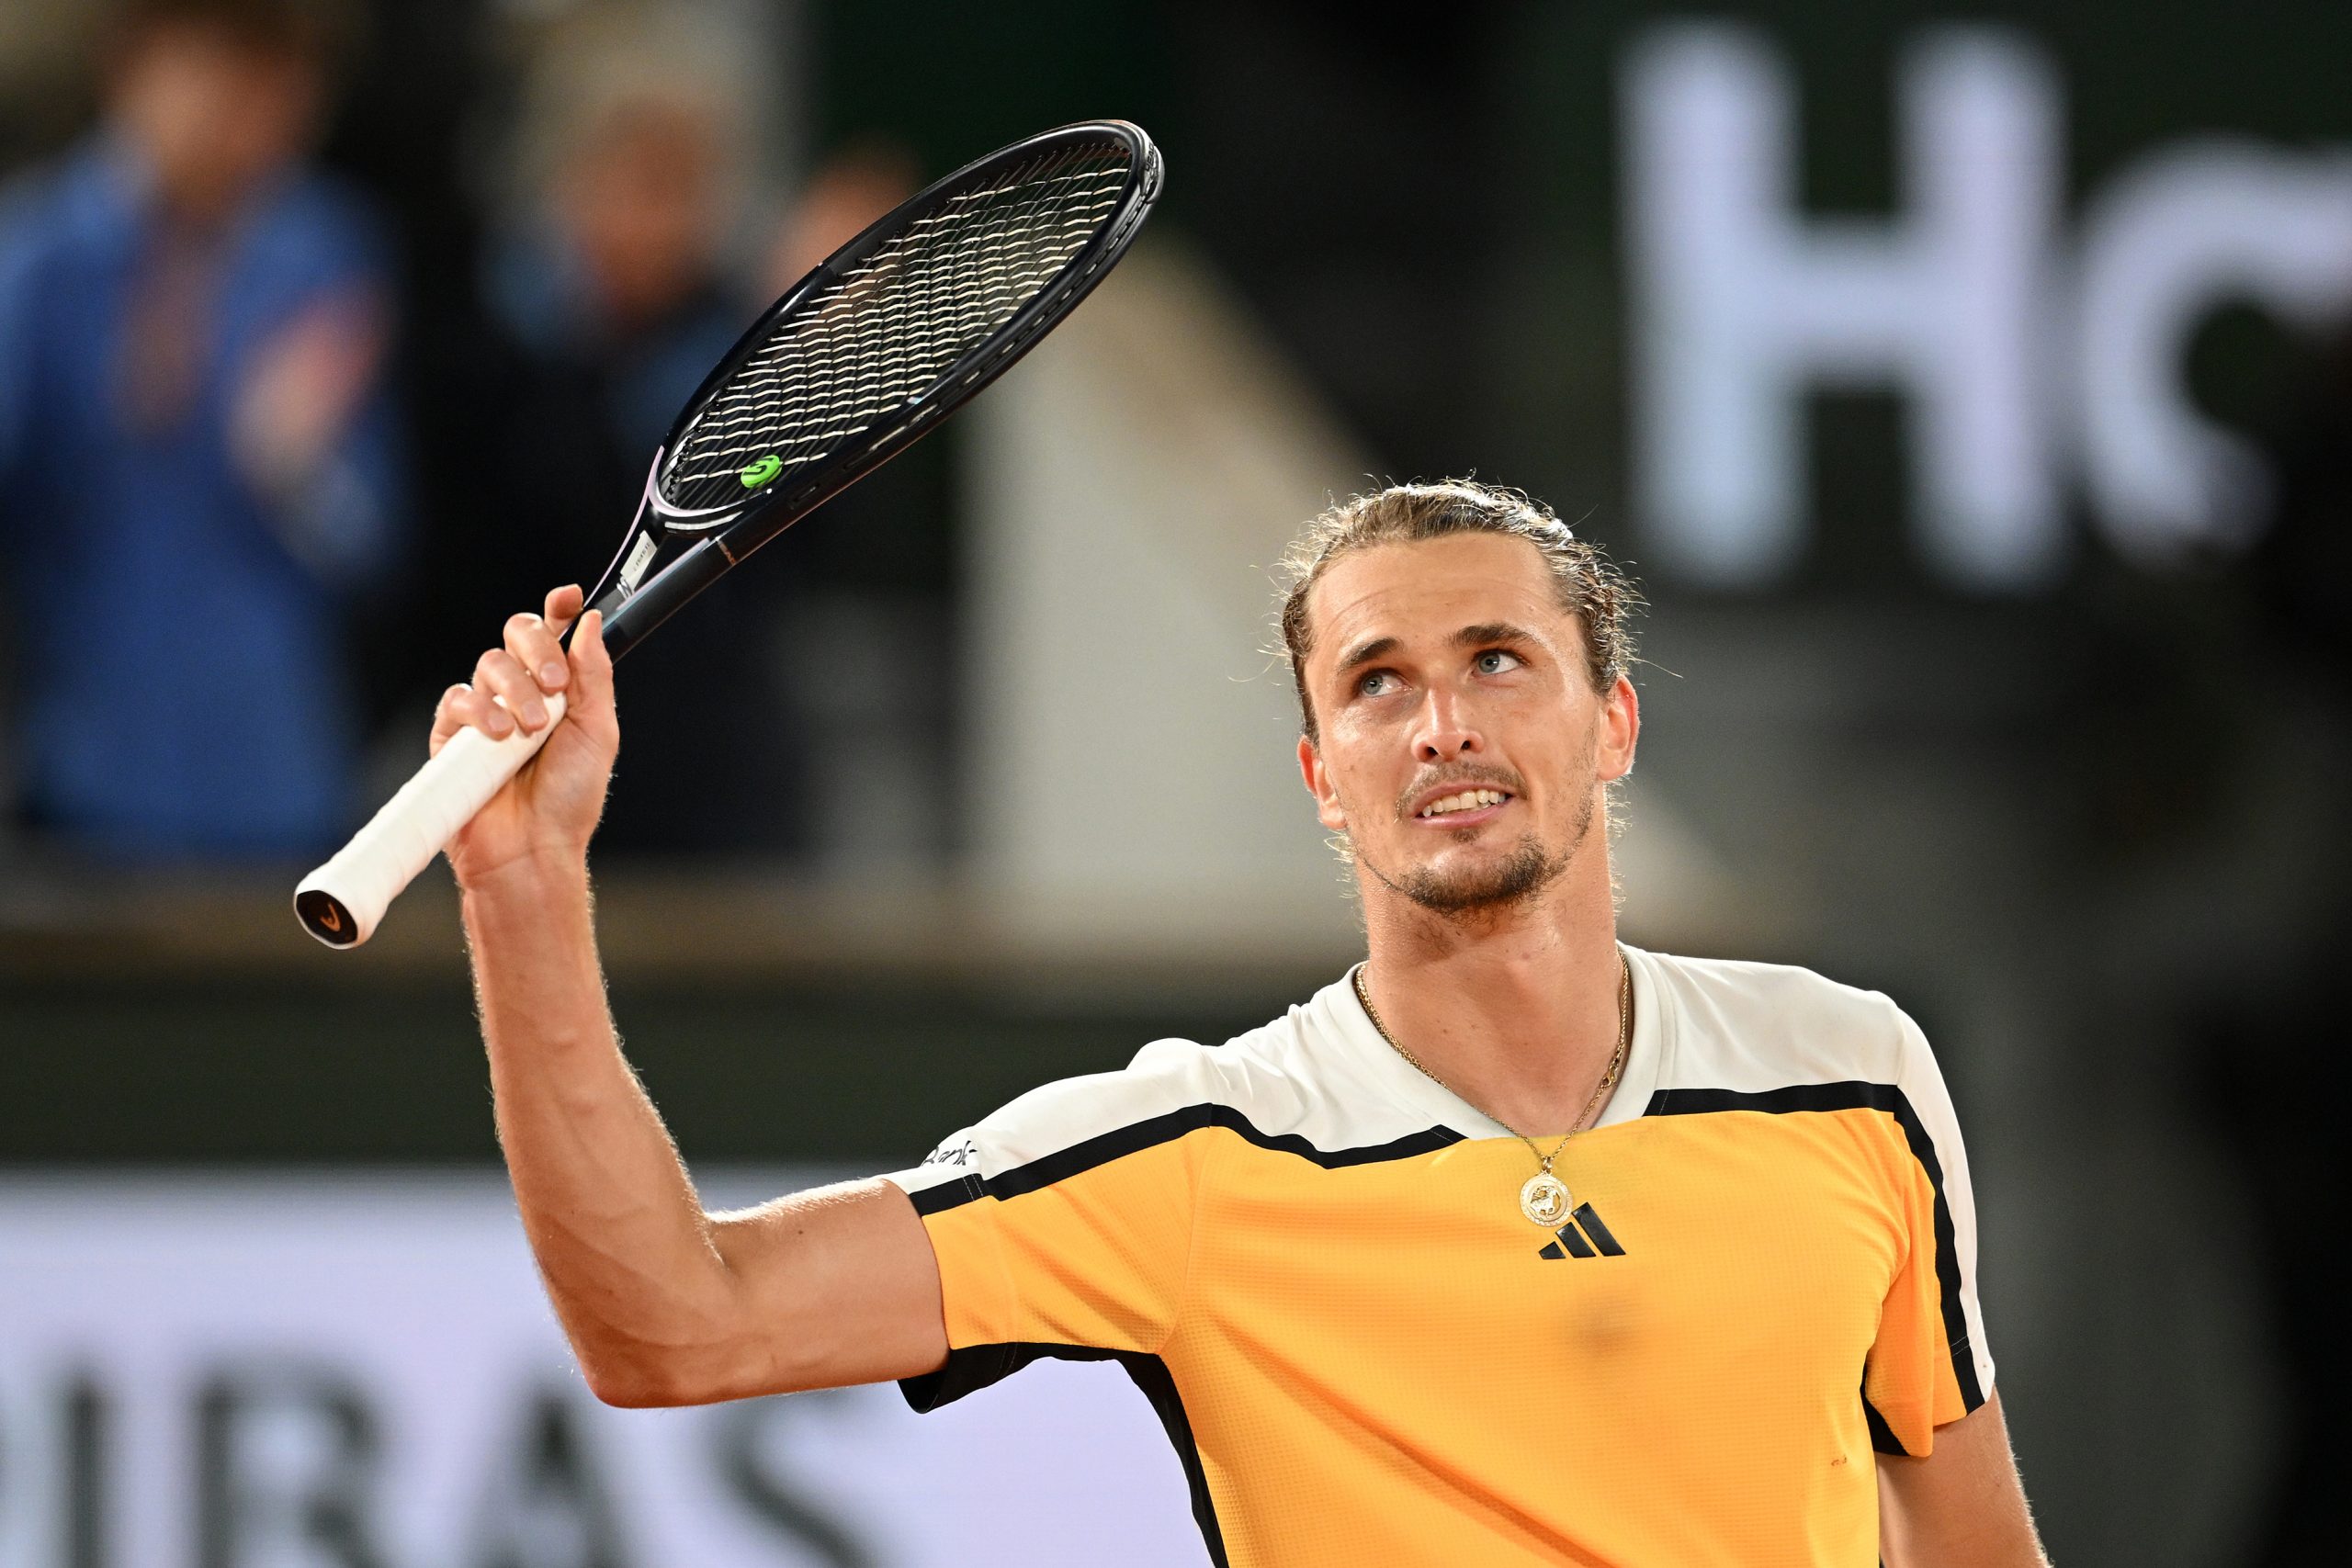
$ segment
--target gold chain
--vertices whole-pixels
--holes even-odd
[[[1568,1141],[1581,1131],[1620,1076],[1629,1047],[1631,1017],[1630,965],[1620,952],[1619,1021],[1618,1037],[1612,1056],[1592,1095],[1572,1126],[1547,1156],[1525,1134],[1492,1117],[1521,1140],[1539,1159],[1539,1170],[1546,1175]],[[1399,1055],[1426,1077],[1466,1103],[1470,1102],[1389,1032],[1371,999],[1363,976],[1366,965],[1359,965],[1353,975],[1353,985],[1359,999],[1380,1035]]]

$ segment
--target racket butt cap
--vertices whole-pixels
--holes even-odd
[[[295,910],[303,928],[322,943],[334,948],[346,948],[358,944],[367,934],[353,913],[334,896],[320,887],[305,886],[297,890],[294,900]]]

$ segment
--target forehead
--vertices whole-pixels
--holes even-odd
[[[1448,638],[1463,626],[1501,621],[1547,632],[1567,617],[1558,604],[1555,581],[1541,551],[1526,540],[1504,535],[1465,534],[1428,540],[1382,544],[1349,553],[1331,563],[1309,593],[1306,607],[1314,660],[1329,660],[1373,637]]]

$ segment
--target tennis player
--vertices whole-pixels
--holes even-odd
[[[1342,836],[1361,894],[1370,957],[1285,1016],[1219,1046],[1157,1041],[1123,1071],[1046,1085],[944,1141],[920,1168],[725,1214],[707,1212],[617,1045],[600,980],[585,857],[618,742],[609,663],[592,615],[565,654],[556,638],[581,599],[561,589],[442,701],[435,744],[464,726],[544,725],[543,692],[566,690],[572,706],[540,754],[448,848],[464,898],[503,1141],[528,1235],[588,1382],[615,1404],[672,1405],[895,1378],[927,1410],[1045,1357],[1118,1359],[1155,1404],[1183,1461],[1211,1558],[1228,1564],[2041,1564],[2006,1432],[1979,1307],[1968,1165],[1947,1093],[1922,1033],[1892,1001],[1791,967],[1668,957],[1618,942],[1606,818],[1638,738],[1623,578],[1546,512],[1515,493],[1459,482],[1395,488],[1336,507],[1305,534],[1281,621],[1303,708],[1298,763],[1323,825]]]

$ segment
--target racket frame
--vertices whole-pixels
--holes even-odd
[[[1026,355],[1091,291],[1128,248],[1161,192],[1164,168],[1158,149],[1142,129],[1124,120],[1097,120],[1066,125],[998,150],[939,179],[868,226],[792,287],[743,333],[687,400],[650,465],[636,518],[608,568],[587,596],[586,607],[603,611],[607,649],[616,659],[741,559],[907,447]],[[674,507],[661,496],[662,464],[740,369],[766,345],[778,323],[854,270],[907,229],[1012,165],[1070,146],[1109,139],[1125,142],[1133,161],[1118,211],[1006,322],[951,364],[924,389],[781,486],[769,486],[726,505],[692,511]],[[690,540],[686,547],[650,578],[644,575],[667,544]]]

